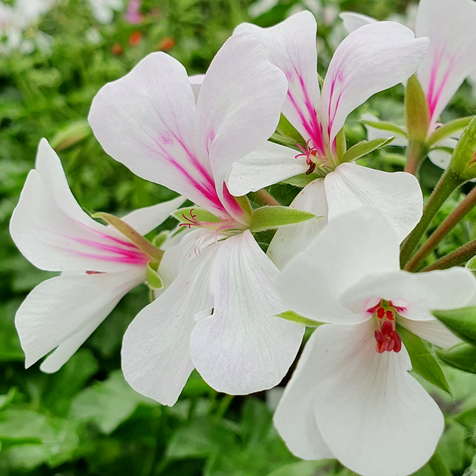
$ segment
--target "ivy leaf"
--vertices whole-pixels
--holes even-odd
[[[251,217],[251,224],[250,226],[251,232],[258,232],[283,226],[295,224],[315,218],[316,218],[316,215],[308,212],[291,208],[278,206],[266,206],[253,210]]]
[[[429,348],[422,339],[406,329],[402,326],[398,326],[398,332],[410,356],[413,370],[426,380],[447,393],[451,396],[451,390],[445,375],[438,361]]]
[[[476,345],[476,306],[462,308],[442,311],[438,310],[432,312],[434,316],[442,322],[446,327],[463,340],[471,344]]]

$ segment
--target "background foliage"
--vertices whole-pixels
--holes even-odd
[[[49,376],[40,372],[37,365],[27,370],[13,323],[15,311],[28,292],[49,275],[31,266],[18,252],[9,237],[8,223],[29,169],[33,168],[37,144],[45,136],[59,152],[73,193],[85,209],[119,214],[171,198],[175,195],[163,187],[143,181],[107,156],[91,134],[85,120],[93,97],[102,85],[126,74],[145,54],[163,49],[184,63],[190,74],[203,73],[217,50],[241,21],[253,21],[265,27],[283,20],[290,12],[306,7],[314,10],[319,24],[320,72],[324,72],[333,51],[344,34],[337,15],[339,10],[354,10],[383,19],[394,13],[405,14],[409,0],[344,0],[319,4],[318,0],[265,2],[252,6],[250,0],[147,0],[142,4],[143,22],[134,26],[126,22],[122,13],[116,13],[114,21],[104,26],[95,20],[87,0],[62,0],[24,34],[28,36],[39,30],[52,38],[50,48],[23,54],[15,50],[0,57],[0,475],[53,475],[226,476],[327,476],[352,474],[333,461],[303,462],[291,455],[271,425],[272,409],[280,390],[236,398],[217,394],[194,372],[177,404],[169,409],[137,394],[124,382],[120,369],[121,338],[128,324],[148,300],[145,285],[130,293],[77,353],[58,373]],[[473,432],[476,422],[476,377],[447,368],[453,393],[451,397],[423,382],[444,410],[448,427],[439,445],[442,458],[455,476],[462,475],[476,453]],[[350,144],[365,138],[365,129],[357,120],[363,112],[372,112],[384,120],[403,120],[403,89],[399,86],[375,97],[349,119],[346,130]],[[474,213],[445,240],[429,261],[476,237]],[[367,157],[362,163],[385,170],[402,170],[404,150],[393,147]],[[475,111],[476,101],[470,85],[465,83],[446,112],[444,120],[467,115]],[[442,172],[425,162],[423,186],[427,195]],[[273,186],[272,193],[286,205],[298,191],[289,185]],[[454,195],[437,217],[440,222],[462,199],[461,192]],[[433,474],[428,466],[417,473],[421,476]],[[172,219],[163,226],[173,227]]]

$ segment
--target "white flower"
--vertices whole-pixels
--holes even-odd
[[[415,33],[417,37],[427,37],[431,40],[427,56],[416,72],[427,100],[430,116],[428,135],[432,134],[437,127],[438,118],[465,79],[476,71],[476,30],[474,26],[476,22],[476,3],[471,0],[421,0],[418,7],[415,25]],[[444,148],[454,148],[456,141],[449,139],[437,144],[434,152],[430,151],[429,158],[437,166],[446,169],[451,159],[451,153]],[[352,32],[364,25],[375,24],[376,20],[370,17],[354,13],[346,12],[341,14],[347,31]]]
[[[405,173],[387,173],[370,169],[351,163],[338,164],[336,149],[336,136],[343,126],[348,114],[375,93],[395,85],[413,74],[425,56],[428,46],[428,39],[416,39],[410,30],[396,23],[382,22],[363,27],[349,35],[337,49],[331,61],[321,92],[317,78],[316,21],[310,12],[302,12],[273,27],[264,29],[248,24],[239,25],[237,31],[248,31],[266,48],[270,61],[280,67],[288,80],[289,88],[282,112],[308,144],[299,154],[293,149],[269,142],[258,148],[242,160],[235,163],[227,183],[232,194],[242,195],[299,174],[319,171],[326,178],[315,180],[305,187],[292,206],[324,217],[278,231],[269,249],[270,255],[280,269],[299,250],[306,246],[319,229],[339,213],[366,204],[372,204],[382,209],[391,219],[402,239],[418,222],[421,216],[422,198],[419,185],[415,177]]]
[[[39,145],[35,168],[29,174],[10,223],[10,233],[15,243],[25,257],[40,269],[61,272],[60,276],[52,278],[38,285],[28,296],[17,311],[15,322],[28,367],[56,348],[40,366],[44,372],[54,372],[60,368],[109,314],[124,295],[139,284],[146,281],[147,263],[153,259],[113,227],[99,224],[83,211],[74,198],[69,188],[58,157],[44,138]],[[151,207],[137,210],[121,219],[143,235],[155,228],[183,203],[184,198],[179,198]],[[165,282],[170,283],[174,276],[165,270],[162,275]]]
[[[185,70],[179,62],[164,53],[154,53],[145,58],[125,77],[104,87],[94,99],[89,118],[94,133],[106,151],[138,175],[179,192],[215,216],[214,220],[201,221],[192,211],[186,218],[192,231],[180,244],[165,254],[162,265],[179,266],[180,274],[162,296],[138,314],[126,333],[122,352],[124,376],[134,389],[167,405],[173,406],[194,366],[214,389],[233,394],[245,394],[269,388],[279,383],[294,359],[299,347],[304,329],[295,323],[285,322],[275,315],[285,310],[274,289],[278,270],[262,251],[249,230],[250,216],[237,199],[230,194],[224,182],[232,163],[249,153],[266,141],[276,128],[287,87],[285,78],[281,71],[266,60],[262,50],[252,37],[242,34],[229,39],[215,57],[205,77],[189,79]]]
[[[399,238],[387,218],[375,208],[364,208],[335,218],[306,250],[293,259],[278,278],[278,290],[289,308],[311,319],[332,324],[318,327],[308,342],[295,372],[285,391],[274,418],[275,425],[291,451],[303,459],[336,458],[352,470],[364,476],[404,476],[412,473],[425,464],[432,455],[444,427],[443,415],[434,401],[408,372],[411,368],[409,355],[398,334],[398,325],[439,346],[450,347],[459,340],[431,315],[430,309],[449,309],[463,306],[469,302],[476,289],[475,280],[468,270],[462,268],[414,274],[399,270]]]

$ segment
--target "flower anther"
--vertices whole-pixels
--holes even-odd
[[[310,138],[306,143],[306,149],[300,144],[298,142],[297,147],[303,152],[295,156],[296,159],[303,156],[306,157],[306,162],[309,166],[309,168],[306,172],[306,175],[310,175],[314,171],[316,167],[316,162],[312,159],[318,157],[318,150],[314,146]]]

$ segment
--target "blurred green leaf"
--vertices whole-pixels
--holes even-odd
[[[438,357],[445,363],[460,370],[476,374],[476,347],[470,344],[462,343],[448,349],[441,349],[437,350]]]
[[[471,344],[476,345],[476,306],[469,307],[447,310],[437,310],[432,312],[434,316],[442,322],[446,327],[463,340]]]

